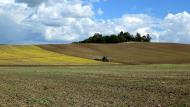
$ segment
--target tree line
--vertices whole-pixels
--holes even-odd
[[[121,31],[119,34],[115,34],[107,35],[103,36],[103,35],[99,33],[95,33],[94,36],[90,37],[89,38],[79,42],[80,43],[115,43],[128,42],[132,41],[139,42],[150,42],[151,40],[151,38],[149,34],[145,35],[141,35],[140,33],[137,33],[135,36],[129,33],[130,32],[125,32]]]

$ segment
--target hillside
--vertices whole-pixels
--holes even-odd
[[[93,60],[76,57],[74,57],[57,53],[56,52],[52,52],[47,50],[45,50],[39,47],[31,45],[25,45],[20,46],[16,45],[0,45],[0,65],[74,65],[89,64],[93,64],[100,63]]]
[[[0,45],[0,65],[77,65],[96,64],[101,63],[94,60],[92,59],[100,58],[103,56],[108,56],[112,62],[127,64],[175,64],[190,63],[190,45],[179,44],[159,43],[120,43],[118,44],[77,44],[55,45],[35,45],[37,46],[31,45]]]
[[[38,46],[49,51],[51,51],[67,55],[85,58],[92,59],[99,58],[103,56],[107,56],[114,62],[128,64],[175,64],[190,63],[190,45],[179,44],[163,43],[121,43],[117,44],[76,44],[56,45],[40,45]]]

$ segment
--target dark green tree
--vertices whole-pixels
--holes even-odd
[[[114,34],[113,33],[110,37],[110,42],[113,43],[119,43],[119,39],[118,36],[117,36]]]
[[[135,40],[133,35],[132,35],[128,32],[126,32],[125,31],[124,36],[126,40],[126,42],[130,41],[134,41]]]
[[[126,42],[126,39],[122,30],[118,35],[119,42]]]
[[[151,38],[149,34],[147,34],[146,38],[146,42],[150,42],[152,38]]]
[[[142,41],[141,34],[139,33],[137,33],[135,37],[135,41],[137,42],[141,42]]]
[[[104,36],[103,35],[99,33],[95,33],[92,37],[89,37],[88,39],[78,42],[81,43],[114,43],[127,42],[131,41],[142,42],[150,42],[152,38],[151,38],[149,34],[145,35],[147,36],[142,36],[140,35],[142,34],[138,33],[134,36],[128,32],[123,32],[122,30],[119,34],[115,35],[115,34]]]

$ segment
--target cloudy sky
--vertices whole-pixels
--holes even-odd
[[[69,43],[74,41],[78,41],[93,35],[95,32],[99,32],[103,34],[109,34],[118,33],[121,31],[127,31],[134,34],[138,32],[142,34],[146,34],[149,33],[153,39],[154,42],[169,42],[186,43],[190,43],[190,9],[189,7],[190,1],[186,0],[120,0],[0,0],[0,44],[8,43],[15,44],[54,43]]]

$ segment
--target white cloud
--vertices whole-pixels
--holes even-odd
[[[78,34],[77,34],[70,32],[63,32],[66,30],[70,30],[72,29],[65,27],[67,28],[63,27],[56,28],[52,27],[48,27],[46,30],[46,37],[45,35],[46,40],[51,41],[51,40],[62,41],[71,41],[76,40]]]
[[[178,42],[190,43],[190,29],[189,31],[190,25],[190,14],[186,12],[181,12],[183,13],[173,14],[168,14],[164,19],[162,22],[161,27],[163,30],[164,31],[160,33],[160,41]]]
[[[0,5],[2,5],[14,3],[14,0],[1,0],[0,3]]]
[[[5,41],[17,42],[21,42],[34,41],[36,44],[36,41],[41,42],[55,42],[59,41],[70,42],[80,40],[86,38],[94,33],[99,32],[104,34],[108,34],[117,33],[121,31],[126,31],[130,32],[134,34],[137,32],[144,34],[150,33],[153,38],[153,41],[161,41],[178,42],[189,43],[190,39],[190,30],[189,32],[190,24],[190,14],[186,12],[175,14],[169,14],[163,19],[152,17],[148,15],[144,14],[125,14],[119,18],[104,20],[106,19],[95,19],[96,13],[100,15],[104,13],[101,8],[94,11],[92,2],[98,2],[101,0],[40,0],[37,2],[30,0],[16,0],[16,2],[13,0],[0,0],[0,21],[1,23],[0,28],[8,29],[8,31],[0,29],[0,33],[4,40]],[[3,21],[3,17],[6,17],[7,21]],[[15,39],[8,39],[13,38]]]
[[[49,0],[15,0],[16,2],[21,3],[25,3],[29,6],[31,7],[40,5],[42,3],[47,1]]]
[[[104,12],[103,11],[100,7],[97,11],[98,15],[103,15]]]

